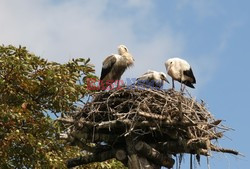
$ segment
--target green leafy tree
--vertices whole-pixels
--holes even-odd
[[[52,119],[48,114],[53,113],[68,113],[74,111],[76,107],[76,103],[80,101],[84,96],[90,92],[87,88],[86,78],[96,78],[94,75],[94,66],[89,63],[89,59],[86,60],[82,58],[73,60],[65,64],[61,64],[53,62],[49,62],[28,52],[25,47],[4,46],[0,46],[0,164],[1,168],[66,168],[65,164],[66,160],[80,155],[81,153],[77,147],[73,147],[58,139],[58,134],[60,131],[61,126]]]

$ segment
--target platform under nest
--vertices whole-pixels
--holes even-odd
[[[171,89],[167,90],[144,89],[128,87],[123,89],[99,92],[93,95],[91,101],[85,104],[84,108],[80,111],[74,113],[75,116],[58,119],[68,125],[68,131],[62,134],[63,137],[76,144],[92,154],[90,159],[94,159],[98,162],[112,158],[116,158],[131,168],[139,167],[141,162],[146,160],[154,168],[161,166],[165,166],[170,168],[174,165],[174,161],[171,156],[184,153],[195,154],[197,159],[199,160],[200,155],[209,156],[212,151],[228,153],[238,155],[237,151],[221,148],[216,146],[213,141],[223,137],[223,133],[229,129],[221,124],[221,120],[215,119],[205,106],[203,102],[200,103],[190,96],[187,96],[177,91]],[[80,158],[69,161],[68,167],[95,161]],[[96,143],[95,147],[89,146],[89,143]],[[104,141],[104,145],[99,143]]]

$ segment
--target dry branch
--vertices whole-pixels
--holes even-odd
[[[92,95],[92,101],[86,103],[82,110],[71,114],[72,116],[59,119],[59,121],[69,126],[67,133],[68,137],[68,141],[80,145],[84,149],[88,149],[84,143],[96,143],[103,142],[115,148],[119,147],[119,151],[112,152],[108,157],[115,157],[124,163],[128,163],[129,168],[139,168],[142,161],[151,165],[149,166],[154,166],[150,161],[154,161],[155,165],[159,165],[171,166],[173,161],[167,158],[167,154],[178,154],[186,153],[209,156],[212,151],[223,152],[238,155],[238,151],[217,147],[210,142],[214,139],[218,139],[223,137],[223,133],[230,129],[221,124],[222,120],[215,119],[205,106],[204,102],[200,103],[190,96],[186,96],[182,93],[172,90],[157,90],[151,89],[143,90],[134,86],[118,90],[104,91]],[[133,149],[136,142],[138,147],[142,146],[143,148],[136,151]],[[98,159],[104,159],[103,157],[95,156]]]
[[[240,153],[238,151],[230,149],[223,148],[217,147],[213,145],[211,147],[212,152],[213,151],[225,153],[228,153],[236,155],[240,155]]]
[[[200,154],[205,156],[209,156],[210,155],[208,151],[205,151],[209,149],[210,144],[209,140],[201,139],[191,142],[186,140],[184,140],[178,142],[174,141],[170,141],[162,143],[158,143],[155,148],[160,150],[164,152],[167,152],[171,154],[185,153],[194,154]]]
[[[116,152],[115,156],[117,160],[121,161],[124,165],[127,165],[127,160],[128,162],[127,155],[126,151],[122,149],[118,149]]]
[[[142,169],[142,167],[140,167],[140,164],[139,159],[134,148],[134,145],[135,143],[132,137],[133,136],[127,136],[126,138],[125,136],[127,151],[129,156],[128,163],[129,168],[140,169]]]
[[[136,152],[137,150],[139,154],[140,152],[140,155],[146,157],[151,160],[155,162],[157,164],[161,166],[166,166],[164,167],[172,168],[174,164],[175,160],[167,156],[160,153],[160,152],[153,148],[149,145],[144,142],[141,141],[139,142],[135,145]]]
[[[75,159],[68,160],[67,165],[68,169],[69,168],[85,164],[88,164],[94,162],[101,162],[115,157],[115,152],[112,150],[104,152],[101,153],[98,153],[90,155],[87,155],[83,157],[84,156],[77,158],[73,158]]]

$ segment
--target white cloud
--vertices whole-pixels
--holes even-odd
[[[123,78],[130,77],[137,77],[149,69],[165,72],[164,62],[169,58],[175,56],[183,56],[184,49],[186,48],[186,41],[180,32],[176,32],[172,27],[165,25],[156,28],[153,22],[148,22],[149,17],[153,21],[155,11],[153,2],[149,0],[130,0],[119,4],[120,1],[115,2],[106,0],[98,1],[95,0],[87,1],[74,0],[70,1],[63,1],[53,4],[48,0],[23,0],[1,1],[0,12],[0,21],[1,25],[0,30],[0,43],[27,46],[30,51],[47,59],[63,63],[72,58],[81,57],[90,57],[92,62],[96,67],[96,75],[100,74],[102,62],[104,58],[112,53],[116,53],[118,44],[125,44],[134,56],[136,62],[134,67],[126,71]],[[134,14],[126,13],[123,11],[132,11]],[[194,64],[200,65],[197,60]],[[208,67],[206,64],[202,68]],[[111,15],[106,16],[107,12]],[[122,13],[118,13],[120,9]]]
[[[218,52],[220,52],[224,51],[227,47],[228,43],[231,39],[234,34],[234,31],[243,26],[244,24],[244,22],[239,19],[236,21],[232,21],[226,25],[224,30],[220,37],[220,43],[218,48]]]
[[[216,16],[220,13],[224,12],[222,8],[219,8],[217,1],[213,0],[179,0],[177,4],[177,10],[182,10],[186,8],[191,8],[197,15],[199,17],[203,19],[207,17]]]
[[[67,1],[57,4],[50,4],[49,1],[37,1],[25,0],[23,1],[4,1],[0,7],[1,15],[0,21],[5,26],[0,28],[1,36],[0,34],[1,43],[19,45],[19,44],[27,46],[31,51],[48,59],[60,62],[64,62],[74,57],[91,57],[92,61],[97,66],[97,73],[99,73],[103,58],[112,53],[116,53],[118,44],[126,44],[133,54],[136,60],[136,67],[133,68],[134,76],[143,73],[144,67],[154,68],[159,62],[158,58],[163,58],[167,53],[181,52],[181,40],[173,37],[174,33],[169,31],[169,28],[157,31],[148,37],[148,41],[144,42],[138,39],[134,27],[145,17],[149,14],[152,6],[151,1],[147,0],[142,3],[141,0],[134,1],[130,0],[125,4],[126,8],[134,8],[139,11],[132,16],[125,15],[118,20],[104,17],[105,11],[110,10],[108,1]]]

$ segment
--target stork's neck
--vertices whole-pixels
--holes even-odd
[[[134,60],[132,55],[130,53],[126,52],[124,53],[123,53],[122,57],[124,61],[124,63],[125,61],[128,66],[133,65]]]

